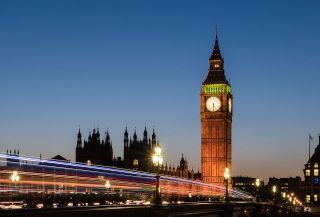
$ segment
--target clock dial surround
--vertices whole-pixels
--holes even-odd
[[[206,106],[207,110],[211,111],[212,112],[218,111],[219,110],[221,106],[221,102],[219,98],[215,97],[209,97],[206,102]]]

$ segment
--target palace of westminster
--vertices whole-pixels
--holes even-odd
[[[224,169],[228,168],[231,176],[232,167],[231,156],[231,138],[233,97],[231,87],[225,75],[224,66],[224,60],[221,54],[218,42],[218,36],[216,32],[214,48],[210,57],[208,71],[206,79],[202,83],[200,97],[201,144],[201,172],[195,173],[193,169],[189,169],[187,160],[182,156],[180,163],[177,167],[165,164],[161,168],[161,174],[176,176],[193,179],[200,179],[206,182],[220,184],[224,184]],[[98,129],[94,129],[89,135],[87,140],[82,141],[82,136],[79,128],[76,149],[76,161],[79,162],[111,166],[150,172],[155,172],[151,157],[154,147],[158,145],[154,129],[150,139],[146,127],[143,133],[143,139],[139,140],[135,130],[132,138],[130,137],[126,126],[123,139],[123,157],[114,158],[113,149],[108,130],[104,139],[102,140]]]
[[[115,158],[113,154],[113,148],[110,136],[108,130],[105,134],[105,138],[101,140],[99,129],[94,129],[92,133],[89,133],[87,140],[82,141],[82,136],[80,130],[80,128],[77,136],[76,155],[76,161],[79,162],[117,167],[150,172],[155,172],[151,157],[153,152],[154,147],[159,146],[156,139],[156,135],[154,129],[150,139],[146,127],[145,127],[142,140],[139,139],[135,130],[132,138],[130,137],[126,126],[123,138],[123,159],[120,157]],[[196,174],[193,169],[189,170],[188,163],[186,159],[182,156],[180,163],[176,168],[174,165],[162,165],[160,169],[161,174],[193,179],[200,179],[200,175],[199,170]]]

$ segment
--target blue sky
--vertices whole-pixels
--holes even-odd
[[[84,136],[94,127],[99,127],[102,133],[109,128],[116,155],[122,155],[122,145],[124,127],[127,123],[131,136],[136,126],[140,138],[146,121],[150,133],[154,126],[160,142],[164,147],[166,160],[176,164],[183,153],[196,170],[200,167],[200,131],[199,98],[201,83],[207,74],[208,58],[213,46],[215,25],[218,25],[220,47],[225,59],[225,68],[232,85],[234,96],[233,144],[233,175],[246,175],[265,178],[273,176],[280,177],[300,175],[308,155],[308,133],[313,134],[312,151],[317,144],[320,131],[319,100],[320,63],[319,59],[320,17],[320,4],[316,1],[230,1],[226,2],[216,1],[71,1],[0,1],[0,8],[0,152],[10,148],[18,148],[22,154],[49,157],[59,153],[73,160],[77,131],[80,124]]]

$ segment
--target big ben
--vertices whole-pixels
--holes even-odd
[[[213,51],[209,59],[209,67],[206,79],[203,81],[201,91],[200,97],[201,135],[201,164],[202,180],[206,182],[217,184],[224,184],[224,175],[225,167],[229,169],[231,176],[232,168],[232,144],[231,140],[232,120],[233,99],[231,87],[225,75],[224,68],[224,60],[220,52],[217,32],[216,34],[215,43]]]

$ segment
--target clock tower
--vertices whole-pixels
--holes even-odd
[[[215,43],[213,51],[209,60],[209,65],[208,74],[202,85],[200,97],[201,133],[201,165],[202,181],[217,184],[224,184],[224,173],[225,167],[229,169],[231,178],[232,166],[232,149],[231,140],[233,100],[231,87],[225,76],[224,67],[224,61],[220,52],[217,32],[216,34]]]

